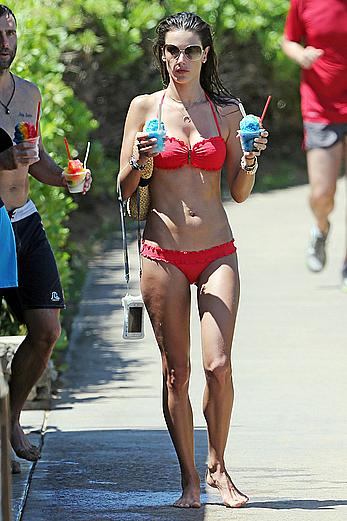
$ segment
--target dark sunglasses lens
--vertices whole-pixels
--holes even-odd
[[[173,45],[166,45],[165,48],[166,52],[171,55],[171,56],[175,58],[179,56],[180,52],[179,48]]]
[[[202,50],[200,46],[195,46],[191,45],[193,46],[189,46],[185,49],[185,53],[188,58],[193,61],[196,60],[200,59],[200,58],[202,54]]]

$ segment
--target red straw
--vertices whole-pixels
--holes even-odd
[[[271,100],[272,96],[270,94],[267,99],[266,103],[261,116],[260,119],[260,124],[262,124],[264,118],[269,104]]]
[[[71,160],[72,159],[69,148],[68,142],[66,138],[67,137],[64,137],[64,141],[68,156],[69,160]]]
[[[38,134],[39,126],[40,114],[41,102],[39,101],[38,103],[37,112],[35,128],[35,135],[37,138]]]

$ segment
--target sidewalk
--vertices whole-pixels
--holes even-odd
[[[341,265],[344,247],[344,186],[340,182],[329,244],[329,264],[321,275],[310,274],[304,267],[304,254],[311,220],[306,202],[309,189],[302,187],[253,196],[243,205],[227,203],[226,207],[238,246],[242,291],[234,348],[235,408],[226,459],[235,483],[252,498],[247,508],[236,511],[224,508],[214,491],[202,485],[202,508],[198,510],[179,510],[168,506],[178,497],[180,489],[178,466],[161,414],[161,395],[160,358],[147,320],[145,341],[125,341],[121,339],[122,315],[120,302],[125,290],[122,267],[122,253],[115,242],[91,263],[79,314],[76,320],[69,355],[70,369],[54,409],[48,415],[42,457],[34,470],[22,521],[143,521],[214,521],[237,518],[247,521],[344,521],[347,517],[346,468],[346,410],[344,399],[347,393],[346,370],[347,354],[346,328],[347,296],[339,289]],[[201,405],[203,382],[197,313],[193,298],[192,366],[191,398],[195,416],[196,458],[200,474],[203,479],[207,447]],[[134,273],[137,268],[135,243],[130,254]],[[31,423],[28,410],[23,416],[24,424]]]

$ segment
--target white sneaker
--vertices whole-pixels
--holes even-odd
[[[309,247],[307,253],[307,266],[309,270],[316,273],[322,271],[326,263],[326,250],[325,252],[326,242],[329,231],[325,234],[316,226],[311,227],[311,237]]]
[[[347,262],[345,262],[343,266],[342,273],[342,290],[345,292],[347,292]]]

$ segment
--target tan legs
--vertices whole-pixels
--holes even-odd
[[[168,429],[176,451],[181,469],[182,495],[173,505],[179,507],[200,507],[200,483],[194,460],[193,421],[188,392],[190,369],[189,351],[190,347],[190,286],[184,274],[173,265],[147,259],[143,259],[143,274],[141,284],[142,294],[151,320],[162,357],[163,377],[163,410]],[[206,386],[204,396],[204,414],[207,422],[209,447],[207,481],[209,485],[219,489],[224,504],[229,507],[240,507],[249,499],[236,488],[225,468],[224,453],[228,435],[233,401],[233,391],[230,355],[239,298],[239,281],[236,255],[230,255],[214,262],[204,271],[199,280],[198,299],[201,322],[203,357],[206,379]]]
[[[161,353],[163,373],[163,411],[167,426],[178,457],[181,470],[182,495],[173,506],[186,508],[191,507],[196,508],[200,507],[200,480],[195,466],[194,455],[193,422],[192,413],[188,392],[190,369],[189,353],[190,345],[190,288],[186,277],[175,267],[169,264],[160,263],[143,258],[143,274],[141,284],[141,289]]]
[[[347,201],[347,136],[345,136],[343,147],[344,147],[343,153],[344,161],[344,167],[345,180],[346,198]],[[346,268],[346,284],[347,282],[347,205],[346,203],[345,218],[345,228],[346,232],[345,237],[345,249],[346,253],[345,255],[344,264]]]
[[[311,190],[310,197],[310,205],[313,213],[316,219],[317,226],[322,233],[327,233],[329,228],[328,217],[334,206],[334,199],[336,188],[336,184],[340,169],[343,150],[343,144],[341,142],[330,148],[324,149],[312,149],[307,152],[307,159],[308,173]]]
[[[316,220],[316,226],[311,229],[311,240],[307,258],[307,266],[311,271],[318,272],[322,270],[326,262],[326,258],[325,243],[329,229],[329,216],[334,207],[334,200],[337,180],[340,173],[341,164],[344,160],[345,172],[347,172],[347,137],[345,137],[344,142],[340,142],[332,147],[324,149],[312,149],[307,152],[307,158],[308,174],[311,188],[310,197],[310,205]],[[345,253],[342,272],[343,286],[347,288],[347,214],[346,212],[345,225],[346,234],[345,245]]]
[[[204,414],[207,422],[209,455],[206,480],[209,485],[219,490],[224,504],[229,507],[241,507],[248,501],[248,497],[239,491],[233,483],[225,467],[224,454],[228,436],[234,396],[232,379],[231,360],[231,349],[239,298],[239,280],[236,254],[221,259],[217,260],[208,267],[200,278],[199,293],[199,308],[201,323],[203,357],[206,379],[206,385],[204,395]]]
[[[39,309],[25,311],[25,318],[28,329],[28,334],[14,356],[11,369],[10,394],[11,425],[12,429],[11,438],[11,444],[18,457],[32,461],[39,459],[39,449],[30,444],[21,427],[19,421],[20,415],[25,401],[31,389],[43,372],[47,364],[56,341],[60,337],[59,309]]]

